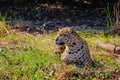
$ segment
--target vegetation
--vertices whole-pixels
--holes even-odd
[[[76,70],[76,69],[75,65],[67,65],[63,62],[60,59],[60,55],[56,55],[54,52],[55,47],[54,40],[56,33],[52,33],[48,35],[39,35],[41,34],[35,35],[35,36],[25,32],[18,32],[19,31],[16,32],[4,37],[0,37],[0,79],[5,80],[16,80],[20,79],[25,80],[54,80],[63,79],[61,80],[68,79],[90,79],[91,75],[83,71],[83,72]],[[120,66],[118,62],[117,63],[116,58],[112,58],[109,56],[105,56],[106,54],[107,53],[103,50],[99,48],[98,49],[97,42],[98,40],[105,41],[103,42],[114,44],[120,44],[119,39],[120,41],[120,37],[118,36],[114,36],[116,37],[111,36],[105,37],[103,33],[99,34],[101,35],[90,34],[86,34],[82,32],[78,32],[82,37],[86,39],[89,45],[92,56],[96,64],[95,65],[94,70],[95,76],[92,77],[92,80],[103,79],[107,79],[112,77],[113,76],[118,74],[119,72]]]
[[[0,56],[0,80],[72,80],[70,79],[77,80],[110,80],[108,79],[114,80],[118,80],[120,75],[120,56],[109,53],[99,47],[97,42],[100,40],[102,42],[120,46],[120,30],[119,25],[120,27],[119,16],[119,10],[120,0],[107,0],[109,1],[103,0],[0,0]],[[60,28],[64,27],[62,26],[74,26],[76,30],[80,30],[76,32],[82,37],[85,38],[88,43],[92,57],[92,58],[95,63],[93,66],[94,68],[92,73],[87,72],[83,69],[76,67],[78,66],[72,65],[68,65],[61,61],[60,56],[62,55],[58,54],[55,54],[54,52],[56,45],[54,41],[56,35],[56,31]],[[109,32],[105,33],[101,31],[104,30],[104,29]],[[111,28],[114,30],[109,31],[107,30]],[[92,31],[91,28],[96,29],[95,31]],[[13,26],[11,27],[15,30],[12,30],[10,26]],[[111,35],[111,34],[115,34],[116,35]],[[115,25],[115,29],[113,28]],[[114,13],[113,11],[114,8]],[[84,32],[82,31],[85,30]],[[96,34],[93,33],[95,32]]]
[[[0,13],[0,36],[6,36],[4,35],[9,34],[10,26],[6,24],[6,16],[3,16],[1,12]]]

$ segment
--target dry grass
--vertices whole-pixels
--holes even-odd
[[[2,15],[1,11],[0,14],[0,37],[3,36],[4,36],[10,33],[9,30],[10,30],[10,26],[6,24],[6,20],[5,22],[6,18],[6,17]]]

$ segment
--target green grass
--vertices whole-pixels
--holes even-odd
[[[34,36],[28,33],[24,32],[17,32],[13,33],[4,37],[0,37],[0,43],[4,43],[6,42],[9,44],[4,44],[0,45],[0,79],[5,80],[19,80],[17,79],[26,80],[58,80],[59,77],[59,80],[61,76],[65,78],[65,79],[71,78],[83,79],[87,79],[89,75],[86,72],[85,74],[81,76],[81,73],[82,72],[74,70],[76,69],[75,65],[67,65],[63,62],[60,59],[60,55],[56,55],[54,52],[55,47],[54,40],[56,33],[52,33],[48,35],[38,35]],[[120,45],[120,37],[118,36],[111,36],[105,37],[104,34],[97,35],[91,34],[87,34],[79,32],[80,35],[87,40],[88,44],[89,44],[90,50],[94,60],[96,61],[96,65],[100,65],[100,66],[95,68],[94,71],[96,75],[92,80],[102,79],[106,79],[113,75],[116,69],[120,69],[120,67],[119,63],[109,57],[104,55],[106,52],[97,46],[97,41],[100,40],[107,43],[116,44]],[[100,72],[101,74],[98,73]]]

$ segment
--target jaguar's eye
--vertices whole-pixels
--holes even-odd
[[[67,34],[62,35],[65,36],[67,36]]]
[[[63,34],[61,37],[62,38],[64,38]]]

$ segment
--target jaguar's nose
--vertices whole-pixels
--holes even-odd
[[[58,41],[58,38],[56,38],[55,41]]]
[[[58,39],[57,37],[55,40],[56,45],[57,44],[59,44]]]
[[[58,45],[60,44],[56,39],[55,43]]]
[[[54,41],[58,41],[58,37],[57,39]]]
[[[60,42],[56,41],[56,44],[59,45],[64,45],[64,42]]]

